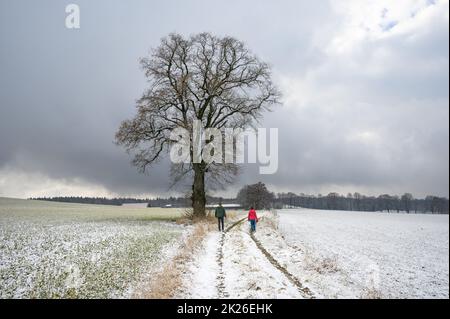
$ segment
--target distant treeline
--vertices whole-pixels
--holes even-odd
[[[132,198],[129,197],[125,198],[117,198],[95,197],[66,196],[65,196],[63,197],[46,197],[28,198],[31,200],[37,200],[58,202],[75,203],[87,204],[108,205],[112,205],[121,206],[122,204],[133,203],[147,203],[147,207],[163,207],[169,205],[173,207],[189,207],[191,204],[191,199],[184,197],[154,198],[152,199],[148,198],[144,199]],[[230,199],[215,197],[207,196],[207,202],[212,204],[217,202],[222,201],[222,203],[236,203],[235,199]]]
[[[278,193],[273,206],[278,207],[287,206],[331,210],[364,211],[375,211],[398,212],[403,211],[409,213],[424,213],[449,214],[449,199],[431,195],[427,196],[423,199],[414,198],[412,194],[407,193],[401,196],[384,194],[379,196],[366,196],[358,193],[350,194],[344,196],[337,193],[330,193],[326,196],[318,195],[319,196],[301,194],[299,195],[292,193]]]
[[[87,204],[110,205],[114,205],[119,206],[125,203],[148,203],[149,199],[125,198],[112,198],[112,199],[104,197],[92,197],[70,196],[66,196],[62,197],[45,197],[29,198],[32,200],[50,201],[57,202],[76,203]]]
[[[422,199],[414,198],[412,194],[407,193],[401,196],[384,194],[379,196],[366,196],[359,193],[349,194],[345,196],[334,192],[327,195],[311,195],[290,193],[281,193],[275,194],[267,190],[262,182],[252,185],[248,185],[241,189],[237,198],[224,198],[207,196],[207,204],[214,204],[220,201],[225,204],[238,203],[245,207],[255,206],[259,209],[266,208],[301,207],[305,208],[329,210],[364,211],[375,211],[440,214],[449,214],[449,200],[446,198],[430,195]],[[128,203],[147,203],[147,207],[163,207],[169,205],[173,207],[191,207],[191,201],[189,197],[149,198],[145,199],[131,198],[114,198],[110,199],[103,197],[40,197],[29,199],[36,200],[76,203],[111,205],[115,205],[119,206]]]

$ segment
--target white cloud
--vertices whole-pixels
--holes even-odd
[[[382,1],[378,0],[364,1],[355,0],[345,1],[336,0],[331,2],[335,11],[341,18],[341,25],[336,32],[327,48],[327,52],[331,53],[345,53],[350,51],[357,50],[362,41],[374,41],[390,37],[401,36],[420,36],[421,30],[427,31],[427,27],[434,21],[443,19],[448,21],[448,0],[439,0],[434,3],[428,0],[404,0],[394,1],[386,0]]]
[[[35,172],[31,173],[8,168],[9,167],[0,168],[0,197],[26,198],[35,197],[70,196],[85,196],[113,197],[118,195],[111,192],[104,187],[99,185],[95,185],[82,180],[81,178],[53,179],[43,174]]]

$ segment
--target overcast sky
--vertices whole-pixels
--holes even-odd
[[[65,28],[65,1],[41,1],[0,0],[0,196],[22,197],[67,195],[110,196],[122,195],[151,196],[168,194],[168,162],[164,161],[147,175],[141,175],[130,164],[130,158],[122,149],[113,144],[114,134],[122,120],[133,117],[135,101],[145,89],[146,81],[137,60],[158,44],[161,38],[172,32],[188,35],[205,31],[220,35],[231,35],[245,42],[252,51],[273,67],[275,81],[283,93],[283,105],[265,116],[262,127],[279,127],[279,171],[273,175],[258,175],[258,166],[248,166],[235,184],[221,194],[234,195],[241,185],[262,180],[274,191],[293,191],[298,193],[359,192],[370,194],[411,192],[417,197],[433,194],[449,197],[449,1],[357,1],[216,1],[210,0],[180,1],[75,1],[81,8],[81,29],[73,30]]]

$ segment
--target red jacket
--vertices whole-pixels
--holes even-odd
[[[248,220],[256,220],[258,219],[256,213],[257,212],[253,209],[251,209],[248,214]]]

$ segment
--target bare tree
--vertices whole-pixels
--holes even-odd
[[[348,207],[347,209],[351,211],[355,210],[354,209],[354,202],[353,195],[352,193],[348,193],[347,196],[348,203]]]
[[[360,209],[361,211],[361,207],[362,195],[360,193],[356,192],[355,192],[353,196],[355,206],[355,210],[359,211]]]
[[[378,197],[380,209],[382,211],[387,211],[389,214],[392,208],[392,197],[388,194],[383,194]]]
[[[411,209],[411,205],[413,200],[414,199],[412,194],[408,193],[404,193],[406,194],[402,195],[401,199],[403,206],[404,210],[409,214]]]
[[[437,197],[439,196],[428,195],[424,200],[424,211],[428,211],[432,213],[432,214],[439,213],[443,213],[441,214],[447,213],[448,215],[449,209],[449,201],[447,198]]]
[[[337,210],[338,208],[338,204],[339,194],[335,192],[331,192],[333,193],[329,193],[326,198],[327,200],[327,209],[333,210]]]
[[[280,94],[271,81],[270,67],[250,52],[243,43],[231,37],[220,38],[207,33],[203,33],[186,38],[174,33],[162,39],[160,45],[151,52],[149,56],[141,59],[141,65],[149,82],[149,88],[137,102],[137,114],[133,119],[124,121],[116,134],[116,142],[134,155],[133,163],[142,173],[165,154],[174,142],[170,137],[173,130],[180,127],[192,131],[194,120],[200,120],[202,128],[246,128],[258,120],[264,110],[268,110],[273,105],[279,103]],[[235,164],[208,163],[194,161],[191,134],[190,163],[175,165],[172,169],[171,175],[174,185],[187,177],[192,184],[192,203],[194,216],[201,217],[205,215],[206,194],[205,183],[220,184],[230,182],[237,173],[237,168]]]
[[[238,202],[245,208],[250,208],[252,205],[256,209],[266,209],[271,207],[273,200],[274,202],[275,195],[267,189],[265,184],[261,182],[257,182],[259,183],[244,186],[238,193],[237,198]]]

